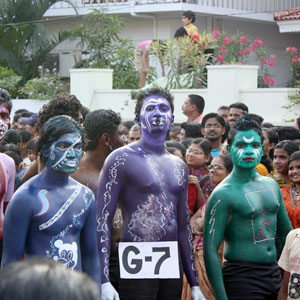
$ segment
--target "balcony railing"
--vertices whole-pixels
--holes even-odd
[[[200,6],[212,7],[243,11],[259,13],[270,13],[283,11],[292,9],[300,6],[300,0],[134,0],[134,1],[136,5],[147,4],[160,4],[181,3],[185,3],[194,4]],[[121,4],[129,5],[133,0],[72,0],[73,4],[77,7],[104,5],[110,6],[111,5],[123,5]],[[61,2],[57,2],[51,8],[60,8],[67,7],[68,4]]]

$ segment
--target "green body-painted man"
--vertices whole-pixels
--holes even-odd
[[[276,182],[269,178],[263,177],[256,173],[256,166],[259,162],[263,154],[262,143],[262,133],[257,124],[247,120],[240,120],[231,131],[228,138],[228,152],[232,157],[234,168],[231,174],[214,190],[207,204],[204,227],[204,256],[207,274],[217,300],[234,299],[277,299],[277,294],[279,290],[281,281],[279,268],[276,262],[276,255],[275,238],[276,232],[283,245],[288,233],[292,228],[282,200],[281,192]],[[218,256],[218,249],[223,239],[225,240],[224,258],[228,261],[223,264],[223,273]]]

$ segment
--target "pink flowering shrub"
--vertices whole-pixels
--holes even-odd
[[[215,29],[212,36],[215,41],[217,45],[215,49],[215,64],[236,64],[240,65],[245,64],[249,62],[253,64],[253,60],[256,60],[260,68],[259,70],[258,85],[260,87],[269,87],[274,85],[275,81],[270,74],[270,68],[274,67],[276,66],[275,55],[273,54],[267,56],[266,50],[263,46],[263,41],[258,38],[254,40],[242,34],[237,33],[236,35],[228,35]]]
[[[291,64],[292,74],[292,79],[288,82],[288,86],[293,87],[294,87],[297,85],[297,81],[299,81],[300,79],[300,55],[298,55],[298,51],[297,48],[293,47],[287,47],[286,50],[286,54]]]

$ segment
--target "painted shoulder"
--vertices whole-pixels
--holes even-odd
[[[91,200],[95,200],[95,198],[94,194],[90,188],[86,186],[74,179],[75,178],[70,177],[71,182],[72,182],[77,185],[80,186],[81,186],[82,190],[89,196],[93,199]]]

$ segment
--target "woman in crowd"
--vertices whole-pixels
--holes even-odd
[[[292,182],[291,186],[281,188],[282,193],[285,207],[293,227],[294,228],[300,228],[300,171],[300,151],[296,151],[290,156],[289,160],[288,173],[289,177]]]
[[[288,162],[291,155],[295,152],[299,150],[299,149],[296,143],[292,141],[289,140],[285,140],[280,142],[275,146],[274,152],[273,165],[274,163],[275,174],[271,175],[272,178],[277,182],[280,187],[281,188],[292,185],[292,183],[289,178],[288,171]]]
[[[191,219],[191,226],[194,236],[194,249],[195,263],[199,284],[201,286],[201,290],[207,300],[214,300],[213,292],[208,279],[206,273],[203,255],[203,227],[205,208],[206,201],[203,206],[195,213]],[[210,182],[216,186],[226,177],[229,175],[232,170],[233,166],[232,161],[230,156],[226,155],[220,155],[215,157],[209,167],[209,176]],[[187,300],[191,299],[190,290],[186,281],[184,281],[183,291],[182,296],[182,300]],[[221,246],[219,251],[219,255],[221,262],[223,259],[223,246]]]

